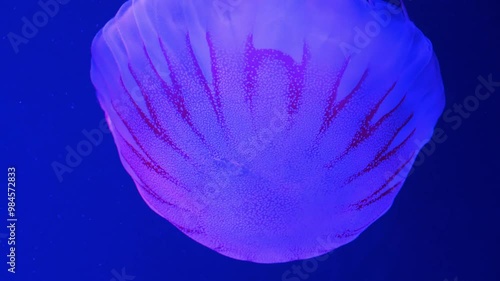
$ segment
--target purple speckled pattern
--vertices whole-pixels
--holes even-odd
[[[432,136],[435,124],[444,107],[444,92],[438,64],[430,42],[408,18],[404,7],[381,0],[308,0],[133,0],[125,3],[114,18],[97,34],[92,46],[91,77],[117,146],[122,163],[135,182],[142,197],[152,209],[194,240],[224,255],[237,259],[263,263],[274,263],[315,257],[351,241],[388,210],[401,187],[423,143]]]

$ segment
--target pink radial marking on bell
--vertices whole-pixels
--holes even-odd
[[[415,153],[414,151],[411,156],[405,162],[401,164],[398,168],[384,183],[381,187],[376,190],[370,195],[365,198],[354,204],[350,205],[350,207],[356,210],[360,210],[365,207],[369,206],[371,204],[376,202],[392,192],[396,188],[402,184],[401,180],[383,193],[381,193],[405,167],[410,163]]]
[[[364,169],[353,175],[346,180],[345,185],[350,183],[357,178],[369,172],[380,165],[383,162],[391,158],[398,151],[402,148],[415,133],[416,129],[413,129],[403,141],[391,150],[387,152],[389,147],[401,131],[409,122],[412,119],[413,115],[412,113],[405,121],[396,131],[391,138],[377,153],[373,160],[369,162],[369,163]]]
[[[310,53],[309,48],[304,42],[303,49],[302,62],[298,64],[289,56],[280,51],[271,49],[255,49],[253,42],[253,37],[251,34],[247,39],[244,55],[245,59],[245,65],[244,69],[245,77],[244,84],[245,96],[245,100],[249,105],[250,111],[254,112],[254,106],[253,99],[256,94],[257,74],[262,62],[266,59],[271,59],[282,62],[285,68],[288,81],[287,98],[288,100],[287,111],[290,116],[296,113],[298,110],[303,93],[305,81],[305,71],[310,60]]]
[[[122,77],[120,77],[120,83],[122,88],[126,93],[128,97],[130,102],[131,102],[141,118],[153,132],[155,135],[170,146],[181,155],[184,159],[189,159],[189,156],[176,144],[165,130],[165,129],[160,126],[158,119],[154,119],[154,116],[152,116],[154,124],[151,121],[141,109],[135,101],[128,90],[125,86]],[[130,133],[133,134],[133,132]]]
[[[181,90],[180,85],[177,80],[177,76],[169,58],[168,55],[163,47],[161,40],[160,39],[160,44],[162,48],[163,52],[165,58],[170,71],[170,77],[172,81],[173,87],[173,91],[166,82],[160,75],[157,70],[154,66],[152,61],[145,47],[144,48],[144,52],[146,56],[149,66],[155,74],[156,78],[161,84],[163,92],[167,97],[169,101],[175,108],[177,112],[188,125],[191,129],[200,139],[204,143],[206,143],[204,137],[196,127],[195,127],[191,118],[191,115],[187,107]],[[150,100],[149,95],[145,95],[146,103],[151,104]],[[137,83],[142,83],[136,79]],[[139,86],[142,87],[142,84]]]
[[[371,125],[374,116],[382,103],[395,87],[396,83],[394,83],[391,87],[386,93],[375,105],[372,109],[366,116],[357,132],[355,134],[350,143],[342,153],[337,156],[325,166],[329,169],[333,168],[334,165],[360,144],[365,141],[374,134],[389,117],[393,115],[396,110],[401,106],[405,99],[406,95],[401,99],[399,103],[395,106],[388,112],[381,117],[375,124]]]

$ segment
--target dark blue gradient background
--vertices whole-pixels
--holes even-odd
[[[104,116],[98,104],[89,76],[91,41],[96,33],[116,12],[123,1],[70,1],[60,7],[60,11],[26,44],[19,46],[19,54],[15,53],[6,36],[9,32],[20,33],[23,16],[30,18],[40,9],[36,1],[3,0],[0,7],[1,66],[0,101],[1,108],[0,167],[0,258],[0,280],[47,281],[71,280],[76,281],[171,281],[297,281],[301,280],[352,281],[500,281],[499,257],[500,219],[500,111],[500,87],[496,87],[487,100],[481,101],[477,109],[459,118],[453,108],[473,96],[479,83],[478,76],[500,81],[500,12],[495,1],[414,0],[406,3],[410,16],[430,39],[440,60],[447,98],[446,110],[452,110],[447,121],[440,118],[438,125],[448,137],[434,148],[427,145],[428,153],[408,179],[390,211],[353,242],[331,253],[326,260],[263,265],[233,260],[220,255],[192,241],[148,208],[139,195],[131,179],[122,167],[111,134],[103,134],[103,138],[72,172],[64,174],[60,183],[51,165],[55,160],[64,164],[68,146],[74,149],[85,137],[83,130],[97,130]],[[12,165],[17,168],[17,262],[15,275],[7,273],[7,247],[6,243],[7,167]],[[301,270],[303,274],[289,274],[287,279],[282,276],[288,270]],[[123,269],[128,278],[118,278]]]

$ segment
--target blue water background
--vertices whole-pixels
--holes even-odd
[[[148,208],[139,195],[131,179],[122,167],[111,134],[105,134],[102,142],[69,173],[59,180],[52,167],[54,160],[64,164],[68,146],[74,148],[87,137],[81,132],[98,129],[104,115],[98,104],[89,76],[90,56],[90,43],[96,33],[116,12],[123,1],[68,1],[28,43],[20,45],[16,54],[6,36],[10,32],[20,33],[23,17],[32,17],[40,8],[36,1],[20,1],[4,0],[0,8],[0,80],[0,133],[0,280],[47,281],[116,281],[120,280],[171,281],[296,281],[300,280],[345,281],[500,281],[500,198],[500,130],[500,86],[473,111],[459,121],[440,120],[437,126],[445,132],[447,139],[429,152],[408,179],[390,211],[353,242],[331,253],[326,259],[269,265],[263,265],[234,260],[218,254],[194,242]],[[495,1],[447,1],[413,0],[406,4],[411,17],[431,40],[440,60],[447,98],[446,111],[475,95],[479,76],[500,81],[500,30],[498,6]],[[17,179],[16,274],[7,273],[7,169],[15,165]],[[302,274],[292,272],[299,269]]]

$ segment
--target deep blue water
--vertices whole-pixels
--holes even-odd
[[[36,1],[18,1],[4,0],[0,8],[1,64],[0,100],[1,148],[0,177],[3,181],[0,196],[0,280],[51,281],[67,280],[78,281],[142,280],[215,281],[233,280],[250,281],[316,280],[335,281],[493,281],[500,280],[500,163],[500,86],[491,86],[490,96],[473,108],[469,105],[461,115],[454,110],[466,101],[471,102],[481,78],[500,81],[500,30],[498,6],[492,1],[407,1],[407,8],[411,17],[431,40],[440,61],[447,97],[446,110],[452,110],[447,119],[440,119],[437,127],[443,130],[446,138],[445,142],[426,146],[427,153],[415,166],[415,171],[408,179],[390,211],[353,242],[334,251],[325,259],[266,265],[233,260],[216,253],[191,240],[151,210],[140,197],[131,179],[122,167],[111,134],[103,133],[103,140],[92,147],[92,151],[81,159],[74,159],[76,168],[58,178],[52,167],[53,162],[65,163],[69,149],[75,149],[86,137],[85,132],[99,130],[104,115],[98,104],[89,76],[91,41],[96,33],[117,11],[123,1],[85,1],[69,0],[26,42],[20,45],[17,54],[6,35],[10,32],[21,33],[23,17],[31,18],[41,9]],[[7,172],[8,167],[15,167],[16,181],[16,274],[7,272],[8,247]]]

